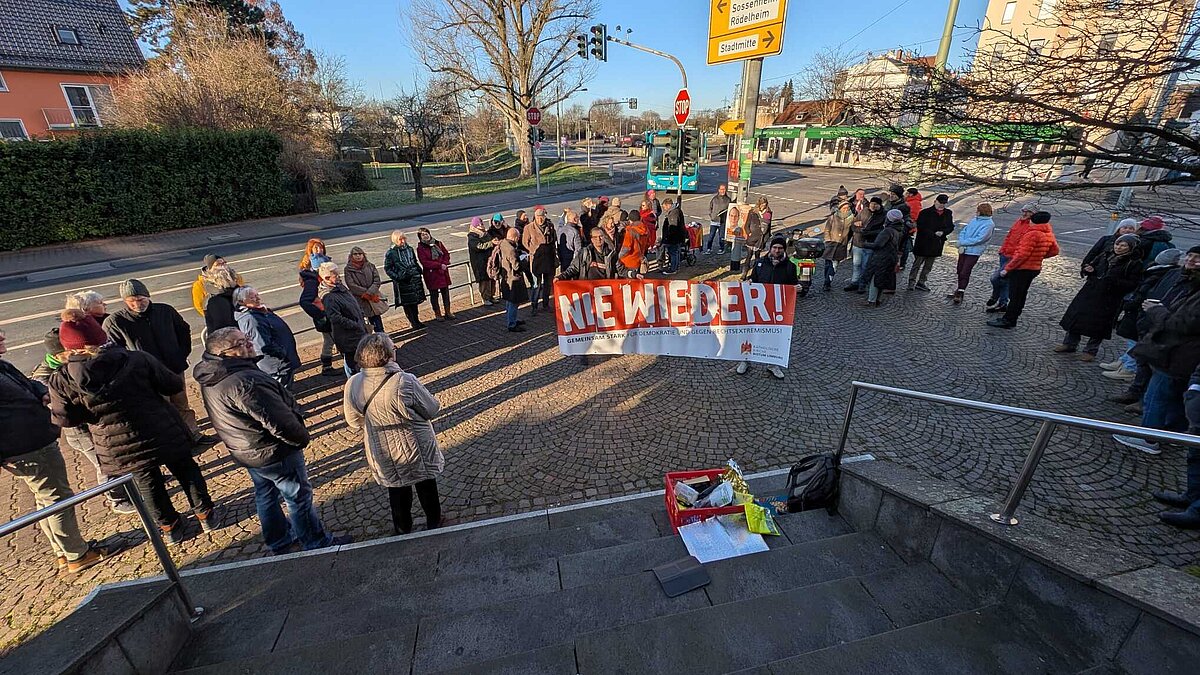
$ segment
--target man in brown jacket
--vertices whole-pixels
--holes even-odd
[[[558,270],[555,233],[553,225],[546,216],[545,208],[539,205],[535,207],[533,221],[523,229],[521,243],[530,256],[530,268],[533,279],[533,287],[530,293],[533,313],[537,312],[537,305],[540,298],[543,308],[549,309],[553,278]]]

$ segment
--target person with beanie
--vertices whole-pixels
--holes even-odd
[[[1115,361],[1099,364],[1105,378],[1129,383],[1126,390],[1107,400],[1126,405],[1125,411],[1138,415],[1142,413],[1141,400],[1153,372],[1146,364],[1138,362],[1130,353],[1140,337],[1139,326],[1143,313],[1142,304],[1149,299],[1160,300],[1175,284],[1181,273],[1180,262],[1184,252],[1176,248],[1165,250],[1156,257],[1155,264],[1145,270],[1138,288],[1123,299],[1123,313],[1117,322],[1116,333],[1126,340],[1126,352]]]
[[[1121,307],[1123,298],[1137,287],[1143,272],[1138,250],[1138,235],[1126,234],[1119,237],[1114,244],[1112,251],[1085,268],[1085,283],[1070,304],[1059,323],[1066,332],[1063,342],[1054,348],[1055,353],[1067,354],[1076,352],[1082,336],[1088,336],[1088,341],[1079,360],[1089,362],[1094,360],[1103,341],[1109,338]]]
[[[829,208],[831,213],[836,212],[842,202],[850,203],[850,195],[847,189],[844,185],[840,185],[836,193],[829,201]]]
[[[906,198],[907,192],[903,187],[897,184],[892,184],[884,195],[884,210],[896,209],[901,211],[906,225],[900,230],[902,238],[899,245],[898,253],[899,271],[903,271],[907,265],[908,257],[912,250],[912,239],[915,232],[915,219],[920,211],[913,211]],[[890,289],[889,293],[895,291]]]
[[[954,228],[953,213],[947,206],[949,197],[945,194],[936,195],[933,206],[920,211],[916,219],[915,241],[913,245],[914,265],[909,275],[908,290],[930,291],[926,281],[934,263],[942,254],[946,240]]]
[[[337,375],[340,371],[333,368],[333,358],[334,344],[330,324],[318,297],[318,291],[320,283],[317,270],[322,263],[332,261],[326,253],[325,243],[320,238],[311,238],[307,243],[298,265],[299,273],[299,284],[302,289],[298,304],[314,323],[314,329],[322,336],[322,345],[319,358],[322,369],[319,374],[323,376]]]
[[[1010,297],[1010,285],[1008,277],[1002,273],[1008,263],[1016,253],[1017,245],[1031,225],[1031,218],[1037,211],[1036,204],[1029,203],[1021,207],[1021,213],[1006,235],[998,251],[999,266],[990,279],[994,291],[986,304],[988,313],[1004,313],[1007,309]]]
[[[1142,400],[1143,410],[1141,427],[1182,432],[1188,429],[1183,398],[1190,378],[1200,364],[1200,246],[1194,246],[1186,253],[1178,279],[1160,300],[1146,300],[1143,304],[1144,314],[1139,327],[1141,334],[1131,354],[1134,358],[1150,367],[1152,374]],[[1144,439],[1114,434],[1114,441],[1154,456],[1161,453],[1158,444]]]
[[[977,214],[964,228],[959,234],[956,243],[959,252],[956,269],[957,277],[957,290],[948,296],[956,306],[962,302],[972,271],[978,260],[985,250],[994,230],[993,209],[990,203],[984,202],[977,205]]]
[[[487,273],[488,260],[494,252],[498,241],[484,226],[482,218],[478,216],[473,216],[467,234],[467,241],[468,255],[472,273],[483,303],[490,306],[496,304],[495,296],[496,292],[494,280],[489,277]]]
[[[772,239],[766,255],[753,263],[753,267],[749,277],[750,283],[790,285],[794,286],[799,282],[796,266],[789,261],[786,252],[787,243],[784,237],[777,236]],[[770,365],[767,370],[777,379],[784,379],[785,375],[783,368],[777,365]],[[745,374],[749,367],[749,361],[741,361],[737,366],[735,372],[739,375]]]
[[[217,254],[209,253],[204,256],[203,265],[196,280],[192,286],[192,299],[194,308],[201,317],[205,317],[212,283],[206,281],[206,275],[211,275],[213,271],[227,266],[225,259]],[[227,270],[233,275],[234,287],[244,285],[243,278],[231,269]]]
[[[1142,245],[1141,257],[1144,269],[1152,264],[1156,256],[1164,250],[1176,247],[1172,242],[1172,236],[1165,228],[1165,221],[1159,216],[1150,216],[1142,221],[1135,232],[1140,238]]]
[[[96,455],[94,443],[87,425],[83,424],[78,427],[62,429],[62,436],[69,446],[83,456],[94,469],[97,485],[103,484],[113,479],[101,469]],[[59,338],[60,328],[56,326],[45,334],[43,340],[45,356],[30,375],[30,379],[47,386],[51,374],[61,366],[65,350]],[[106,493],[106,503],[114,513],[123,514],[136,513],[136,509],[129,500],[123,488],[116,488]],[[71,297],[76,298],[92,291],[86,291]],[[68,305],[77,304],[69,298]]]
[[[1094,267],[1096,261],[1106,258],[1108,254],[1112,252],[1113,246],[1119,237],[1124,235],[1135,234],[1137,229],[1137,221],[1128,217],[1118,223],[1114,233],[1102,236],[1096,241],[1088,252],[1082,259],[1080,277],[1086,277],[1092,271],[1087,268]],[[1141,260],[1142,251],[1134,251],[1137,258]],[[1141,244],[1140,237],[1137,244]]]
[[[65,350],[64,364],[49,377],[51,418],[63,428],[88,424],[95,444],[98,462],[107,475],[129,474],[168,543],[177,544],[186,539],[186,521],[174,510],[160,467],[164,465],[179,484],[204,532],[219,530],[220,522],[199,467],[192,456],[188,427],[170,399],[186,391],[183,378],[169,370],[161,361],[142,351],[130,351],[111,341],[89,315],[72,327],[66,320],[60,327],[60,340]]]
[[[999,273],[1009,281],[1009,301],[1004,315],[989,321],[988,326],[1010,329],[1015,327],[1027,301],[1028,293],[1033,280],[1039,275],[1044,260],[1059,254],[1059,247],[1050,224],[1051,214],[1041,210],[1031,216],[1031,223],[1027,230],[1017,243],[1012,257]]]
[[[58,442],[59,431],[47,407],[50,392],[43,383],[28,378],[6,360],[0,359],[0,421],[6,433],[5,443],[0,444],[0,467],[20,479],[32,493],[36,508],[45,508],[74,496]],[[37,522],[50,546],[58,573],[78,573],[95,565],[119,552],[123,548],[120,544],[106,546],[82,539],[74,508],[68,508]],[[0,356],[7,352],[5,333],[0,329]]]
[[[181,376],[187,370],[192,341],[190,327],[175,308],[167,304],[152,302],[149,290],[139,279],[128,279],[119,284],[119,293],[125,305],[111,314],[103,323],[104,330],[115,344],[131,351],[145,352],[159,361],[171,372]],[[182,388],[170,396],[170,402],[181,415],[194,443],[211,444],[217,442],[214,436],[201,434],[197,425],[197,417],[189,402],[186,389]]]
[[[859,283],[868,289],[867,307],[876,307],[881,304],[880,291],[894,290],[896,283],[896,269],[903,232],[906,227],[906,221],[903,213],[898,207],[887,211],[885,218],[885,226],[877,233],[872,241],[865,241],[864,246],[872,251]]]

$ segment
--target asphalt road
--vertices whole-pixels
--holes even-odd
[[[496,207],[485,212],[457,211],[410,219],[384,221],[256,241],[234,240],[213,244],[212,250],[223,257],[257,289],[269,305],[278,308],[303,343],[317,339],[307,316],[294,304],[300,296],[296,265],[309,236],[322,236],[334,261],[344,263],[352,246],[365,248],[369,260],[381,267],[394,228],[412,232],[418,227],[427,227],[450,248],[453,262],[464,261],[468,220],[475,214],[486,218],[498,210],[511,220],[518,208],[529,208],[534,204],[511,204],[511,197],[496,195]],[[169,259],[114,271],[90,272],[86,266],[72,270],[56,270],[54,280],[0,285],[0,328],[6,330],[10,361],[27,372],[43,358],[42,336],[56,324],[66,295],[90,288],[115,299],[119,282],[136,276],[149,286],[154,301],[174,305],[192,326],[196,344],[204,322],[192,307],[190,290],[202,262]],[[754,168],[754,195],[765,195],[771,201],[778,228],[813,222],[825,218],[828,200],[842,184],[852,191],[861,185],[871,193],[882,188],[882,180],[857,170],[758,164]],[[1109,224],[1087,213],[1054,221],[1065,255],[1080,257]],[[702,167],[701,181],[703,193],[684,195],[684,211],[689,219],[706,221],[709,195],[726,176],[723,164]],[[592,164],[606,167],[611,161],[615,170],[637,175],[645,159],[595,152]],[[544,203],[556,218],[564,207],[577,204],[584,192],[556,196]],[[630,182],[613,191],[632,207],[640,197],[641,182]],[[968,199],[959,204],[952,202],[958,222],[974,212],[974,202]],[[1014,216],[997,212],[998,242]],[[467,281],[465,265],[451,269],[455,285]],[[585,154],[575,150],[568,151],[568,161],[583,163]],[[553,148],[543,148],[540,154],[548,159],[554,155]],[[1191,245],[1196,237],[1190,234],[1178,244]],[[453,291],[456,297],[468,293],[466,287]],[[391,294],[390,284],[384,283],[385,294]]]

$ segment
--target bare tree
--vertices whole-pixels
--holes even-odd
[[[317,103],[315,107],[315,116],[319,118],[321,131],[328,138],[339,160],[343,155],[343,149],[355,132],[354,127],[357,122],[357,113],[364,103],[362,92],[358,84],[347,78],[345,57],[319,52],[315,56],[316,67],[313,72],[312,81]]]
[[[821,49],[812,58],[802,71],[799,82],[794,84],[789,80],[786,86],[780,88],[780,97],[784,94],[785,88],[803,100],[811,102],[818,115],[821,124],[835,124],[846,107],[843,89],[846,73],[854,62],[851,54],[839,47]]]
[[[424,165],[446,138],[450,138],[458,127],[458,112],[451,93],[455,90],[455,86],[441,80],[416,86],[411,93],[402,93],[389,107],[394,113],[399,126],[397,133],[400,141],[397,150],[401,159],[411,166],[416,200],[423,199],[423,181],[422,170]]]
[[[531,175],[533,170],[532,149],[524,142],[527,126],[525,110],[534,104],[547,109],[581,88],[589,73],[582,65],[573,66],[570,61],[575,54],[575,35],[583,32],[584,23],[596,13],[594,0],[414,0],[412,4],[410,41],[430,69],[456,82],[459,86],[480,92],[504,117],[519,149],[522,176]]]
[[[590,107],[588,115],[593,133],[606,134],[614,134],[618,133],[622,116],[622,105],[612,98],[607,97],[594,100]]]
[[[878,139],[891,143],[894,157],[913,163],[929,158],[925,168],[939,178],[965,181],[1015,192],[1061,195],[1112,208],[1121,188],[1152,188],[1193,182],[1200,159],[1200,145],[1195,126],[1164,119],[1169,88],[1180,79],[1195,79],[1200,59],[1193,50],[1200,26],[1193,4],[1169,0],[1061,0],[1032,16],[1014,17],[1022,31],[983,23],[970,69],[932,73],[931,94],[914,93],[900,97],[881,96],[861,106],[875,119],[898,119],[897,112],[934,121],[932,138],[920,138],[913,126],[885,125],[877,130]],[[1200,208],[1200,196],[1193,190],[1174,190],[1171,205],[1179,209],[1183,201]]]

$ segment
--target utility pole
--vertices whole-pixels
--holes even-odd
[[[936,96],[935,86],[938,77],[945,72],[951,43],[954,26],[959,5],[959,0],[951,0],[948,9],[937,53],[935,59],[934,70],[931,76],[929,96],[931,100]],[[914,141],[914,150],[932,136],[935,119],[931,111],[927,109],[920,122],[918,136]],[[910,185],[915,185],[921,181],[924,167],[924,161],[927,153],[922,148],[916,155],[909,178]]]
[[[730,177],[728,185],[731,198],[737,202],[745,204],[749,198],[750,181],[756,140],[754,136],[756,128],[757,104],[761,79],[762,58],[754,58],[743,61],[742,81],[740,86],[741,96],[741,114],[745,124],[743,133],[739,139],[738,165],[739,173],[737,178]]]

